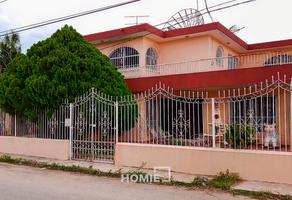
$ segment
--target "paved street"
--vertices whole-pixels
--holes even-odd
[[[220,199],[224,200],[233,199],[248,199],[243,197],[234,197],[228,194],[222,193],[215,193],[207,191],[191,191],[180,188],[143,184],[125,183],[121,183],[119,179],[104,178],[85,175],[75,174],[56,171],[52,171],[44,169],[39,169],[22,166],[17,166],[0,163],[0,200],[7,200],[73,200],[138,200],[148,199],[155,200],[168,200],[172,199],[187,200],[193,199],[204,200],[216,200]]]

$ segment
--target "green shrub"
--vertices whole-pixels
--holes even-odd
[[[241,148],[246,148],[255,143],[254,138],[256,131],[256,130],[254,126],[237,124],[231,124],[227,129],[225,133],[225,141],[227,144],[229,146],[236,149]]]
[[[0,76],[0,108],[4,111],[13,114],[16,112],[34,122],[37,121],[38,114],[35,108],[37,107],[40,112],[49,109],[48,114],[49,118],[55,110],[67,99],[71,102],[74,102],[75,98],[94,88],[103,93],[112,96],[114,101],[120,96],[127,96],[130,98],[132,95],[123,77],[112,64],[107,56],[102,54],[96,47],[91,44],[80,34],[72,27],[66,25],[61,29],[57,31],[50,37],[33,45],[30,49],[28,49],[26,54],[20,54],[12,61],[4,72]],[[137,113],[137,107],[134,103],[131,105],[120,109],[119,113],[131,112],[133,114],[131,119],[120,114],[120,119],[125,124],[130,124],[125,128],[130,129],[135,124]],[[105,102],[101,107],[105,107],[109,104]],[[113,115],[108,117],[114,118]]]

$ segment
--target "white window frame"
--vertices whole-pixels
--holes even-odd
[[[152,67],[156,67],[158,63],[158,53],[156,49],[157,48],[151,47],[147,49],[146,54],[146,66]]]
[[[224,58],[223,60],[224,54],[224,50],[222,46],[218,46],[216,52],[216,65],[222,67],[223,67],[224,63]]]
[[[121,69],[137,67],[139,66],[139,62],[140,58],[139,57],[139,53],[135,48],[127,46],[123,46],[125,47],[120,47],[114,50],[110,53],[109,57],[112,63],[116,68]]]

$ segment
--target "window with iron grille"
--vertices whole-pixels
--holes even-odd
[[[239,62],[238,58],[235,57],[231,55],[228,55],[228,69],[235,69],[239,66]]]
[[[157,65],[158,61],[158,54],[156,50],[156,49],[151,47],[150,49],[149,47],[146,53],[146,64],[147,66],[151,66],[155,67]]]
[[[272,65],[287,64],[291,64],[292,62],[292,55],[288,55],[287,54],[283,55],[280,55],[274,56],[266,60],[264,64],[266,66]]]
[[[137,50],[133,48],[129,47],[120,47],[112,52],[109,57],[113,65],[117,67],[116,68],[120,69],[127,68],[138,67],[139,65],[139,54]]]
[[[219,46],[216,51],[216,64],[217,66],[221,66],[222,67],[224,62],[223,58],[224,52],[223,48],[220,46]]]
[[[183,98],[173,99],[163,98],[159,99],[155,99],[151,99],[146,102],[146,117],[149,131],[157,135],[162,134],[166,134],[171,136],[174,138],[182,137],[186,139],[193,139],[202,136],[203,132],[203,99],[194,99],[187,102]]]
[[[258,131],[262,130],[265,124],[267,124],[271,125],[276,123],[276,97],[274,96],[268,96],[264,97],[258,97],[250,99],[245,99],[237,101],[233,101],[230,106],[231,108],[231,123],[235,124],[250,125],[256,127]]]

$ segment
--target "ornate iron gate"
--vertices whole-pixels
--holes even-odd
[[[71,137],[72,159],[80,159],[94,161],[99,161],[112,162],[114,158],[114,151],[116,136],[115,138],[116,133],[115,124],[116,120],[115,118],[116,114],[115,103],[111,97],[102,94],[98,92],[94,89],[92,89],[82,96],[76,99],[76,101],[71,106]]]

